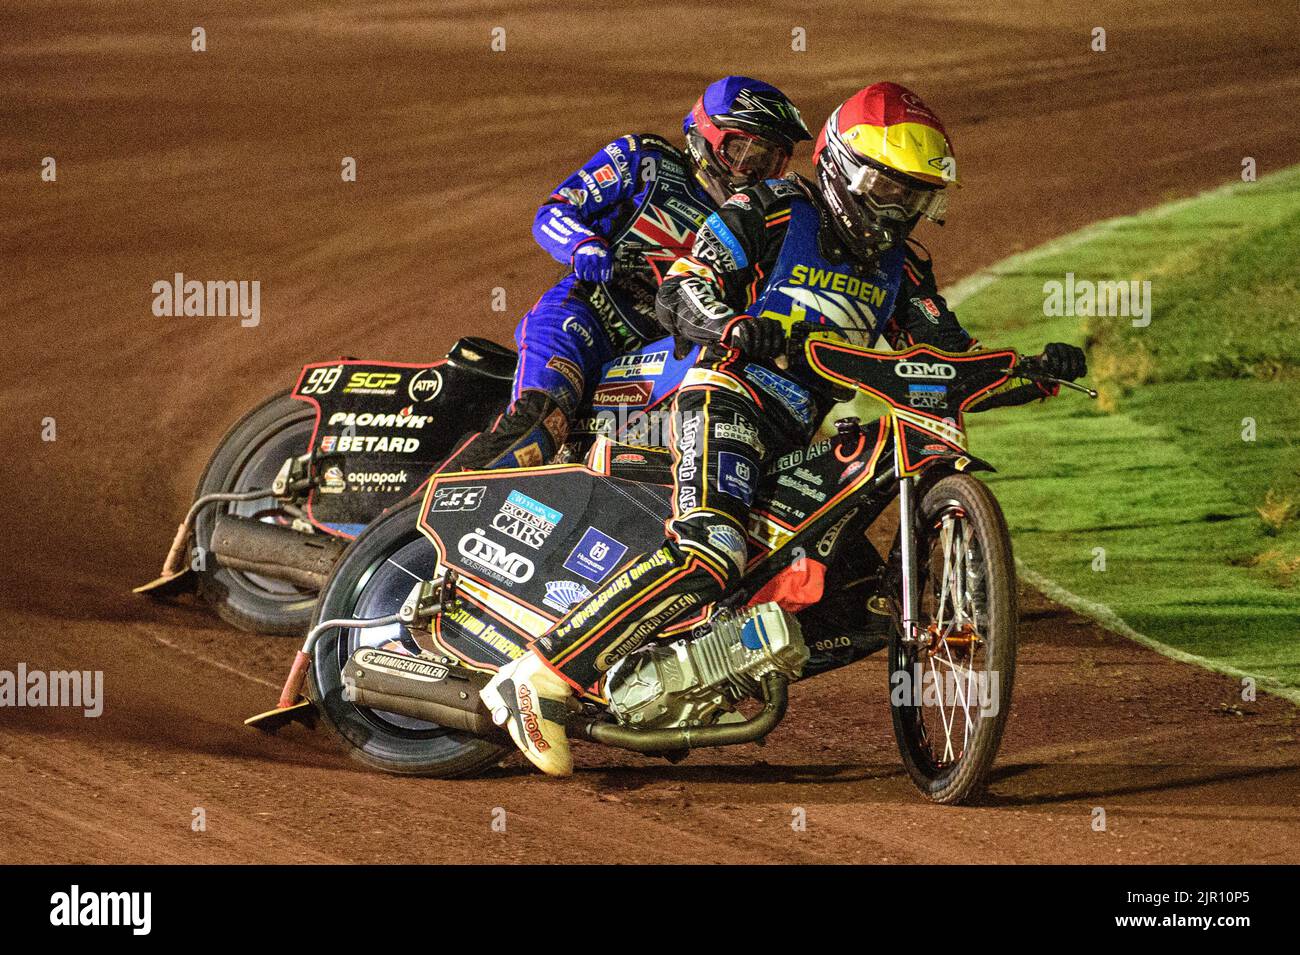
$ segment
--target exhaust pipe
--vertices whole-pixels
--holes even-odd
[[[693,748],[737,745],[756,741],[767,736],[783,719],[788,703],[788,685],[786,677],[779,673],[768,673],[762,680],[763,709],[754,717],[744,722],[709,726],[654,729],[637,729],[597,719],[586,718],[569,721],[568,730],[571,736],[642,753],[657,754],[676,752]]]
[[[503,735],[479,697],[479,692],[490,676],[460,667],[450,667],[429,656],[412,656],[371,648],[362,648],[354,653],[343,670],[343,698],[360,706],[424,720],[490,738]]]
[[[320,590],[349,542],[332,536],[306,533],[287,527],[222,513],[216,520],[209,547],[220,565],[230,569],[284,580],[307,589]]]
[[[372,648],[361,648],[350,658],[343,672],[343,698],[360,706],[424,720],[484,737],[509,741],[504,730],[496,726],[478,693],[490,676],[463,668],[445,665],[429,655],[416,657]],[[744,744],[764,738],[783,720],[788,702],[788,684],[785,675],[772,672],[762,679],[763,710],[746,722],[710,726],[657,729],[636,729],[589,717],[571,718],[567,728],[570,736],[618,748],[656,755],[697,748]]]

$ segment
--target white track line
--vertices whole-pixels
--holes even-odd
[[[1252,183],[1236,181],[1138,213],[1105,220],[1028,251],[1011,256],[956,283],[944,296],[952,308],[997,281],[1040,259],[1054,255],[1138,221],[1168,217],[1203,199],[1231,194],[1294,170],[1287,169],[1264,176]],[[1240,679],[1247,678],[1254,680],[1258,688],[1300,706],[1300,689],[1287,686],[1271,678],[1247,672],[1218,661],[1183,651],[1136,631],[1109,606],[1075,594],[1016,559],[1018,573],[1025,581],[1051,599],[1097,622],[1107,629],[1178,662],[1190,664]]]
[[[281,689],[278,685],[258,676],[237,669],[219,660],[197,652],[168,640],[143,628],[135,628],[144,633],[158,643],[181,654],[229,673],[270,688],[276,690]]]
[[[1141,220],[1168,217],[1203,199],[1231,194],[1242,189],[1262,184],[1275,177],[1294,170],[1287,169],[1266,175],[1251,183],[1235,181],[1202,192],[1192,196],[1166,203],[1138,213],[1117,217],[1094,224],[1030,250],[1009,257],[954,284],[943,296],[951,307],[955,307],[963,301],[1001,278],[1021,270],[1023,266],[1070,249],[1090,240]]]
[[[1258,688],[1300,705],[1300,689],[1290,687],[1270,678],[1239,669],[1218,661],[1183,651],[1136,631],[1107,605],[1077,595],[1030,568],[1017,559],[1018,576],[1050,599],[1096,621],[1107,629],[1176,661],[1190,664],[1240,679],[1249,678],[1255,681]]]

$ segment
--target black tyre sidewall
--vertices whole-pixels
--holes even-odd
[[[395,774],[445,777],[467,775],[499,760],[504,751],[493,742],[457,730],[424,740],[384,728],[364,716],[355,705],[342,698],[342,675],[338,658],[338,643],[345,631],[336,628],[322,634],[312,651],[309,692],[325,722],[338,736],[352,756],[365,765]],[[421,499],[414,498],[390,510],[370,525],[354,542],[334,570],[322,593],[312,622],[353,616],[358,596],[372,572],[392,554],[416,539],[423,539],[416,526]]]
[[[217,516],[223,509],[220,504],[201,510],[195,519],[194,544],[206,550],[204,570],[199,573],[199,593],[225,621],[243,630],[270,635],[301,635],[307,631],[316,600],[315,594],[296,600],[279,599],[272,594],[260,594],[252,584],[235,579],[233,572],[219,565],[210,550],[211,535]],[[234,425],[220,441],[198,484],[196,498],[210,493],[230,490],[258,447],[282,431],[314,419],[316,412],[309,404],[296,400],[285,390],[269,398]],[[309,447],[305,444],[299,453],[307,453]]]

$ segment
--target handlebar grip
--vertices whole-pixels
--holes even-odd
[[[1021,356],[1014,368],[1014,373],[1021,377],[1033,379],[1044,377],[1045,373],[1043,368],[1041,355]]]

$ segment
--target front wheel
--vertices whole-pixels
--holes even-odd
[[[891,711],[896,739],[907,771],[919,789],[935,803],[953,804],[970,801],[982,792],[1001,740],[1009,710],[1014,678],[1018,621],[1015,572],[1010,538],[1000,506],[987,486],[970,475],[951,475],[936,481],[922,497],[917,518],[918,622],[919,642],[904,642],[901,627],[895,626],[890,646]]]
[[[505,751],[496,744],[473,735],[414,718],[359,706],[343,699],[342,669],[354,652],[363,646],[416,655],[421,649],[406,626],[398,623],[376,628],[337,628],[324,632],[316,642],[311,663],[309,693],[328,726],[338,735],[353,758],[368,766],[395,774],[444,777],[471,774],[499,760]],[[432,579],[437,568],[436,548],[417,529],[420,500],[417,496],[393,508],[366,528],[334,569],[321,595],[313,623],[338,618],[367,619],[395,614],[418,581]]]

